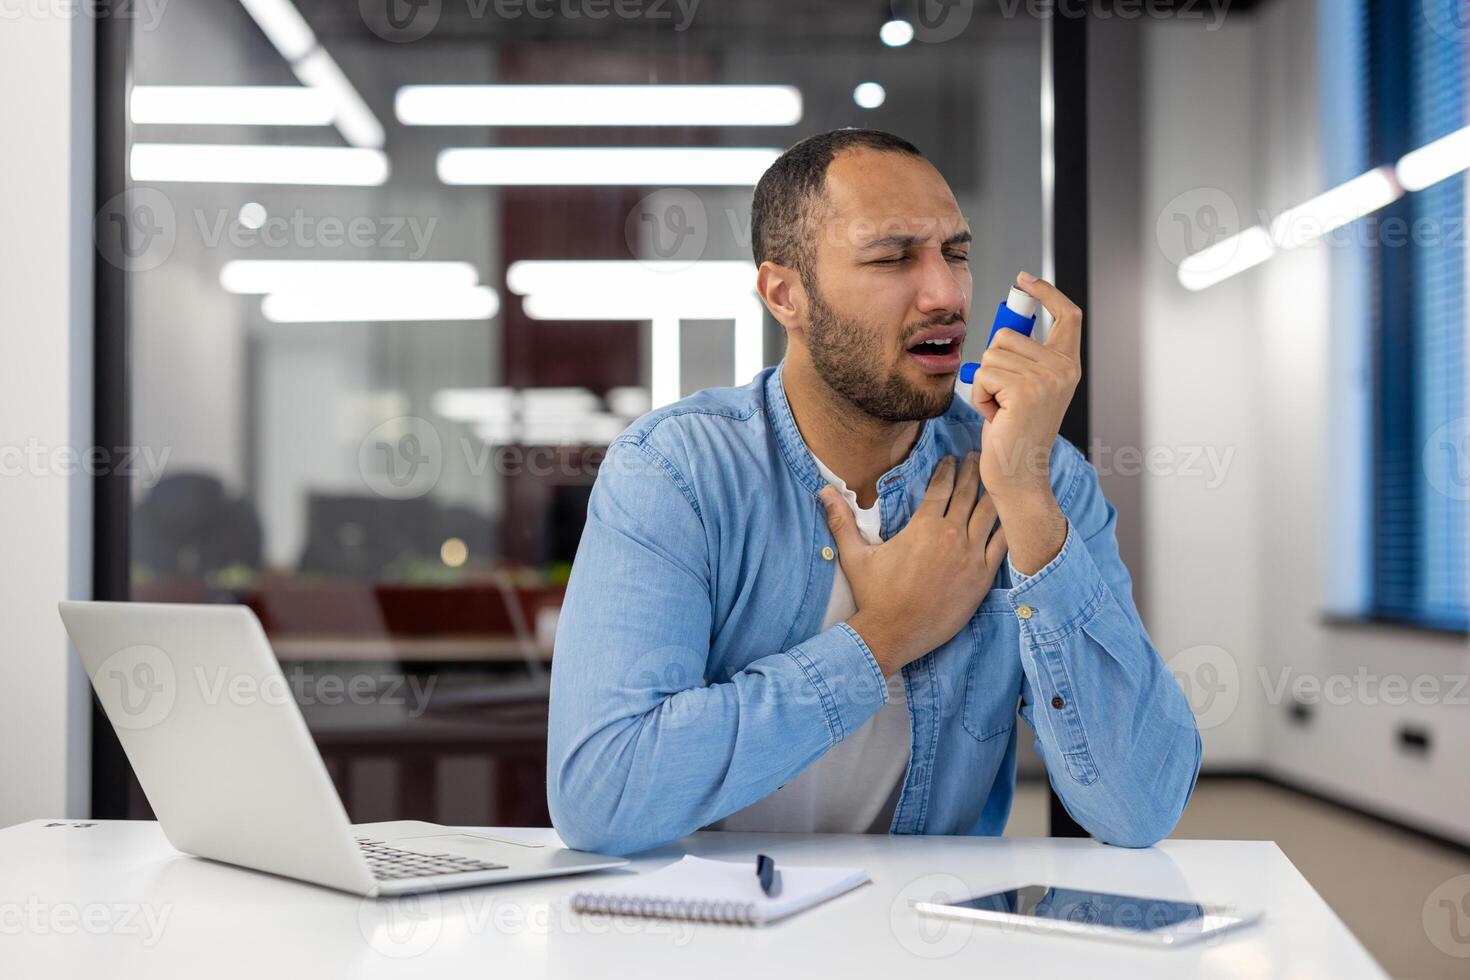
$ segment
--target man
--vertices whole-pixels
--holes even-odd
[[[1017,282],[1056,319],[1045,344],[1004,330],[983,356],[970,407],[953,393],[971,306],[970,231],[944,178],[910,143],[876,130],[840,130],[800,141],[773,164],[755,189],[752,230],[760,296],[788,335],[787,357],[742,388],[708,390],[642,417],[611,445],[593,492],[556,639],[548,752],[548,798],[555,827],[569,847],[624,854],[662,845],[698,829],[994,835],[1003,832],[1014,792],[1017,709],[1034,732],[1053,786],[1078,823],[1103,842],[1144,847],[1170,833],[1192,792],[1201,746],[1189,705],[1141,626],[1114,536],[1114,514],[1082,454],[1056,434],[1079,377],[1081,312],[1052,285],[1022,273]]]

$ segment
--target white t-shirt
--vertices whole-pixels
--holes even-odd
[[[858,729],[773,793],[711,825],[712,829],[735,831],[819,833],[888,833],[908,763],[912,739],[902,672],[896,672],[887,679],[890,701]],[[822,476],[840,492],[854,512],[859,533],[870,543],[880,543],[881,517],[878,499],[869,509],[858,508],[856,494],[822,462],[814,459]],[[822,625],[823,631],[851,617],[857,610],[849,584],[839,564]]]

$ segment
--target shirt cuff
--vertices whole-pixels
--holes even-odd
[[[787,651],[800,665],[808,681],[816,689],[834,744],[854,732],[889,701],[888,687],[882,672],[865,641],[849,624],[840,622]]]
[[[1061,550],[1049,563],[1032,575],[1020,574],[1007,555],[1007,564],[1013,586],[1008,598],[1024,633],[1037,640],[1057,641],[1078,629],[1089,620],[1105,597],[1105,583],[1082,539],[1069,519],[1067,533]]]

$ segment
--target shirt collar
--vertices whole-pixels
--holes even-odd
[[[786,396],[782,379],[786,362],[783,358],[766,380],[766,399],[770,423],[788,465],[801,483],[815,496],[827,484],[816,466],[814,457],[801,436]],[[901,487],[914,475],[926,480],[932,469],[936,453],[936,419],[922,420],[917,440],[905,459],[882,475],[877,484],[879,496]]]

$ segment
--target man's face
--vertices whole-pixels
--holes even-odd
[[[886,421],[925,419],[944,413],[951,401],[966,328],[973,281],[968,263],[971,233],[944,178],[925,160],[897,153],[855,150],[839,153],[828,169],[824,201],[813,224],[812,268],[806,282],[810,308],[802,336],[814,366],[833,390],[872,417]]]

